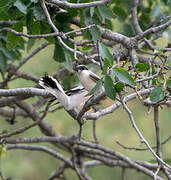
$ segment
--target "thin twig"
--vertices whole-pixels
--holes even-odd
[[[130,110],[123,100],[121,96],[121,101],[124,109],[125,109],[128,114],[129,118],[130,118],[131,122],[132,125],[139,137],[142,143],[146,143],[145,144],[149,149],[155,158],[162,164],[171,170],[171,167],[158,156],[153,150],[147,141],[143,136],[137,126],[134,120],[134,118],[131,111]]]
[[[122,180],[126,180],[126,168],[123,167],[121,173],[121,178]]]
[[[159,119],[159,107],[160,106],[156,105],[154,107],[154,122],[155,126],[156,138],[156,145],[157,149],[156,154],[161,158],[162,155],[161,152],[162,154],[161,149],[160,134]]]
[[[38,123],[38,121],[35,122],[22,128],[20,128],[10,133],[7,133],[0,135],[0,139],[1,139],[13,136],[14,135],[20,134],[33,127],[37,125]]]
[[[81,28],[71,31],[64,33],[64,35],[68,36],[69,35],[80,32],[86,30],[90,29],[95,26],[97,25],[94,24],[92,24],[83,28]]]
[[[146,151],[150,149],[147,148],[143,148],[131,147],[126,146],[122,144],[118,141],[115,141],[118,145],[125,149],[130,150],[142,151]],[[171,138],[171,136],[167,137],[162,143],[161,141],[161,145],[163,145],[167,143]],[[152,146],[152,149],[156,149],[157,147],[156,146]]]
[[[58,170],[49,177],[48,180],[54,180],[56,178],[60,178],[58,177],[64,176],[64,172],[67,167],[67,164],[61,164],[63,165],[59,166]]]
[[[97,40],[97,47],[98,57],[100,64],[101,69],[103,72],[103,63],[100,53],[100,42],[101,41]]]
[[[98,140],[96,133],[96,120],[94,120],[93,123],[93,137],[95,141],[95,143],[99,144],[97,143],[99,143]]]
[[[161,165],[159,165],[156,171],[154,176],[154,180],[157,180],[157,176],[161,168]]]

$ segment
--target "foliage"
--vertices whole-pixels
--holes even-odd
[[[170,18],[171,4],[171,0],[161,0],[157,1],[149,0],[130,0],[126,1],[122,0],[116,0],[112,1],[108,0],[96,1],[86,0],[82,1],[72,0],[67,1],[37,0],[0,0],[0,71],[1,73],[0,94],[3,98],[0,101],[0,115],[11,118],[8,122],[13,125],[17,116],[29,117],[34,123],[8,133],[3,131],[0,136],[1,152],[1,156],[6,155],[7,150],[18,148],[44,151],[61,160],[64,164],[59,167],[61,174],[57,177],[65,179],[65,172],[66,168],[70,168],[75,171],[79,178],[88,180],[91,179],[85,171],[86,163],[86,159],[95,160],[90,162],[95,166],[99,163],[109,167],[115,164],[120,167],[131,168],[140,171],[150,177],[158,176],[158,180],[163,178],[151,171],[151,166],[157,173],[157,168],[167,177],[168,177],[167,171],[170,173],[169,158],[162,159],[161,153],[160,128],[158,124],[158,109],[161,105],[170,106],[171,80],[169,72],[170,68],[170,58],[171,22]],[[40,78],[36,76],[33,72],[22,71],[21,69],[25,64],[29,64],[31,58],[48,46],[50,47],[48,52],[56,63],[56,70],[60,71],[54,74],[54,78],[58,79],[66,90],[79,85],[78,78],[76,74],[75,69],[78,64],[84,64],[92,71],[96,70],[100,77],[96,84],[84,97],[93,95],[83,106],[79,105],[79,112],[73,112],[64,107],[71,117],[75,119],[80,128],[78,139],[71,138],[56,134],[44,121],[47,114],[54,111],[49,110],[50,106],[46,98],[52,96],[49,92],[45,92],[36,86],[35,88],[17,89],[10,89],[10,83],[20,78],[33,82],[37,84]],[[144,142],[151,155],[158,164],[158,168],[151,161],[149,166],[130,159],[125,155],[120,155],[106,147],[98,145],[98,140],[95,129],[95,122],[93,132],[94,140],[97,144],[93,144],[87,140],[84,141],[80,140],[82,129],[88,120],[97,120],[101,117],[113,112],[121,105],[127,113],[130,121],[141,142]],[[126,103],[137,97],[148,107],[154,108],[154,121],[156,131],[157,151],[153,150],[136,125],[135,118]],[[15,141],[14,135],[20,134],[37,125],[46,137],[41,139],[37,138],[28,140],[22,138]],[[61,151],[61,154],[47,147],[30,146],[19,145],[18,143],[27,143],[32,140],[38,143],[43,142],[55,143],[62,151],[66,151],[72,159],[68,159]],[[103,96],[107,96],[112,105],[105,107],[96,107],[97,104],[105,101]],[[157,42],[159,38],[167,38],[165,44]],[[52,61],[47,58],[47,71]],[[9,146],[11,141],[17,146]],[[88,111],[92,106],[95,112]],[[43,96],[37,100],[35,96]],[[54,141],[55,138],[62,138],[58,140]],[[27,50],[28,55],[24,56]],[[124,148],[127,149],[124,145],[120,145]],[[55,179],[55,174],[51,179]]]

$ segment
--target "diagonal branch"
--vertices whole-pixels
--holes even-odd
[[[156,137],[156,143],[157,149],[156,153],[161,159],[162,154],[161,149],[160,134],[159,121],[159,105],[155,105],[154,108],[154,121],[155,125]]]
[[[138,0],[133,0],[133,4],[131,12],[133,13],[131,13],[132,15],[132,21],[134,26],[133,26],[135,30],[136,34],[142,34],[143,32],[140,26],[138,21],[137,8],[138,4]],[[155,48],[149,40],[145,39],[144,40],[145,42],[153,51]]]
[[[42,8],[45,14],[45,15],[47,18],[48,23],[56,33],[59,33],[59,31],[52,21],[49,13],[45,4],[45,0],[40,0]],[[75,52],[74,49],[73,49],[66,44],[62,39],[61,37],[57,36],[57,38],[60,44],[67,50],[73,53]],[[94,64],[98,65],[99,67],[99,63],[96,61],[90,56],[90,57],[83,54],[82,52],[78,51],[77,50],[77,54],[84,58],[85,59],[90,61]],[[64,37],[64,36],[62,37],[66,40],[68,40],[69,37]]]
[[[134,39],[136,40],[140,40],[144,38],[145,37],[150,34],[157,33],[167,28],[171,25],[171,20],[170,20],[164,24],[154,27],[148,29],[142,33],[135,36]]]
[[[83,117],[86,118],[88,120],[95,120],[102,116],[107,115],[105,114],[109,114],[113,112],[117,109],[122,105],[120,102],[115,102],[115,103],[108,107],[104,109],[98,111],[94,113],[88,113]],[[123,100],[125,103],[131,100],[136,98],[137,94],[135,93],[133,93],[124,98],[124,100]],[[144,90],[138,91],[138,94],[141,95],[146,95],[150,93],[152,89],[146,89]]]
[[[132,125],[139,137],[142,143],[146,143],[145,144],[151,152],[156,159],[163,165],[170,169],[171,171],[171,167],[160,158],[153,150],[147,141],[143,136],[137,126],[134,120],[134,118],[131,111],[130,110],[123,100],[121,96],[121,101],[124,109],[125,109],[128,114],[129,118],[130,118],[131,122]]]

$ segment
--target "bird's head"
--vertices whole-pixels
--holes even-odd
[[[79,73],[83,71],[84,70],[88,70],[88,68],[84,65],[79,65],[77,66],[76,67],[76,71]]]

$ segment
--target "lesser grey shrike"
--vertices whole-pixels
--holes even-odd
[[[70,110],[74,109],[77,111],[79,111],[82,106],[83,106],[85,102],[91,96],[84,96],[88,93],[83,87],[79,87],[72,89],[65,93],[62,87],[57,80],[50,76],[46,75],[39,80],[39,85],[41,86],[54,96],[56,97],[56,98],[59,102],[66,110]]]
[[[77,66],[76,67],[76,71],[78,72],[78,76],[79,80],[82,85],[87,91],[91,91],[92,89],[100,79],[100,77],[96,75],[96,74],[89,70],[88,69],[85,65],[79,65]],[[100,92],[103,91],[104,91],[104,90],[103,86],[100,90]],[[99,94],[99,91],[98,92]]]

